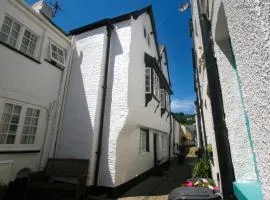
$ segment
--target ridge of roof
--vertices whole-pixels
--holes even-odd
[[[66,34],[69,35],[77,35],[100,27],[116,23],[124,21],[130,19],[130,18],[132,15],[135,19],[142,14],[146,12],[151,13],[152,13],[152,6],[150,5],[141,9],[124,14],[120,15],[116,17],[110,18],[105,18],[101,20],[82,26],[71,30]]]

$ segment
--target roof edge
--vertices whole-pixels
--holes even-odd
[[[146,12],[149,12],[152,8],[152,6],[151,5],[138,10],[121,15],[116,17],[110,18],[106,18],[90,24],[73,29],[68,32],[67,35],[76,35],[95,29],[104,26],[117,23],[120,22],[130,19],[132,15],[136,20],[137,17]]]

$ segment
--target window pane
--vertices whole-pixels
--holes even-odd
[[[37,126],[38,122],[38,118],[33,118],[32,121],[31,125],[36,126]]]
[[[12,19],[6,16],[5,15],[4,24],[9,25],[13,24],[12,23]]]
[[[8,103],[5,104],[4,113],[12,113],[12,111],[13,105]]]
[[[6,144],[14,144],[15,139],[15,135],[8,135],[7,138]]]
[[[0,126],[0,133],[7,133],[8,131],[8,124],[1,123]]]
[[[16,40],[15,40],[11,38],[10,37],[8,44],[13,47],[17,46],[16,45]]]
[[[17,38],[19,34],[19,33],[13,30],[11,33],[12,38],[17,39]]]
[[[0,134],[0,144],[5,144],[6,138],[7,135],[5,134]]]
[[[55,60],[59,60],[58,59],[57,53],[53,52],[52,51],[52,56]]]
[[[0,33],[0,41],[1,41],[6,43],[8,38],[8,36],[2,33]]]
[[[19,122],[19,120],[20,116],[18,115],[13,115],[11,119],[11,123],[16,124],[20,123]]]
[[[24,123],[24,125],[30,125],[31,123],[31,117],[26,117]]]
[[[21,110],[21,106],[15,105],[14,108],[13,113],[20,115]]]
[[[33,112],[33,117],[37,117],[38,119],[40,111],[36,109],[34,109]]]
[[[20,52],[21,51],[24,53],[28,52],[27,51],[27,47],[22,44],[20,48]]]
[[[22,43],[24,45],[27,47],[29,43],[29,39],[23,38]]]
[[[3,113],[2,117],[1,122],[4,122],[9,123],[11,116],[11,114],[9,114]]]
[[[22,133],[26,135],[30,133],[29,132],[30,127],[28,126],[24,126],[23,128],[23,132]]]
[[[28,136],[26,136],[22,135],[21,138],[21,139],[20,143],[23,144],[27,144]]]
[[[18,33],[20,30],[20,25],[18,23],[14,22],[13,26],[13,30],[17,31]]]
[[[10,26],[8,26],[4,24],[3,25],[1,29],[1,33],[2,32],[6,34],[9,35],[11,29]]]
[[[31,133],[31,135],[35,135],[36,133],[36,128],[35,127],[31,127],[30,135]]]
[[[34,144],[35,136],[30,136],[29,139],[28,144]]]
[[[31,108],[27,108],[26,116],[27,115],[28,116],[32,116],[33,109]]]
[[[17,125],[10,125],[9,128],[9,133],[14,133],[15,134],[17,130]]]

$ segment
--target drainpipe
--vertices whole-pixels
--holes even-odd
[[[172,122],[171,115],[172,117],[171,111],[170,109],[170,126],[169,141],[169,162],[170,164],[171,156],[171,141],[172,127]],[[171,98],[169,95],[169,100],[171,103]]]
[[[106,24],[107,38],[106,53],[105,57],[104,76],[102,88],[102,98],[101,107],[100,118],[99,122],[100,122],[99,126],[98,145],[96,153],[97,156],[96,161],[95,171],[94,178],[94,186],[96,187],[98,183],[99,172],[100,166],[101,153],[102,147],[102,141],[104,124],[105,106],[106,101],[107,85],[108,76],[109,62],[110,53],[111,39],[112,32],[114,28],[110,21],[109,20],[107,26]]]
[[[199,20],[201,28],[202,34],[202,40],[204,49],[205,57],[205,62],[208,81],[209,90],[212,110],[213,121],[214,125],[214,130],[216,139],[217,153],[219,158],[219,163],[220,173],[222,184],[222,192],[225,200],[233,199],[234,195],[232,182],[235,180],[229,142],[225,120],[224,110],[220,83],[219,76],[218,68],[212,47],[211,34],[210,26],[209,22],[206,18],[202,16],[202,13],[199,9]],[[197,0],[197,4],[199,4],[199,0]]]
[[[199,81],[197,77],[198,75],[198,73],[196,65],[196,61],[194,49],[192,47],[192,52],[193,68],[194,84],[194,88],[196,96],[196,104],[197,120],[199,136],[200,137],[199,140],[199,144],[202,149],[203,146],[203,139],[201,123],[201,117],[199,101],[198,86],[196,85],[199,85]]]
[[[73,53],[75,46],[75,39],[76,38],[72,37],[71,44],[71,50],[70,50],[68,58],[69,58],[66,71],[65,74],[63,71],[62,78],[62,82],[59,93],[58,107],[56,115],[56,121],[55,123],[57,127],[55,141],[54,140],[53,158],[57,156],[56,155],[58,152],[60,146],[59,144],[61,137],[62,119],[63,121],[64,108],[66,100],[67,92],[69,84],[70,75],[72,64]]]

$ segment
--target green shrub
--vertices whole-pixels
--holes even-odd
[[[7,192],[8,186],[7,185],[0,182],[0,200],[3,200]]]
[[[211,173],[210,164],[208,160],[206,159],[199,159],[195,165],[192,172],[192,177],[195,178],[211,178]]]

